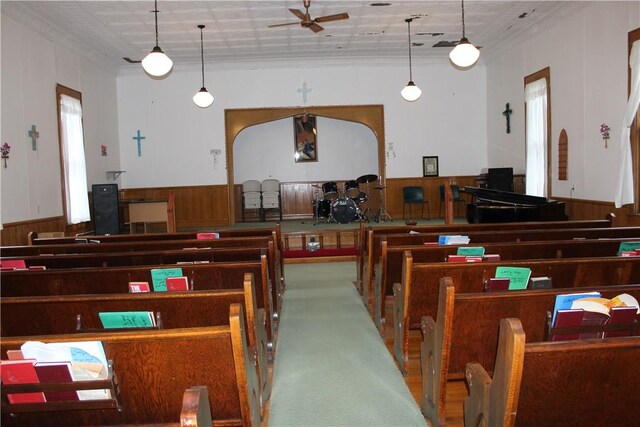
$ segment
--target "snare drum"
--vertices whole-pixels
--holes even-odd
[[[337,222],[342,224],[347,223],[354,221],[357,217],[357,209],[356,205],[354,201],[348,198],[340,198],[331,203],[331,217]]]
[[[338,187],[336,182],[327,182],[322,185],[322,188],[324,196],[323,196],[325,200],[331,201],[336,200],[339,196],[338,191]]]
[[[356,180],[350,180],[345,182],[344,187],[345,196],[348,198],[353,199],[358,197],[360,193],[360,190],[358,184]]]

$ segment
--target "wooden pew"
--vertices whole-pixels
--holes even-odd
[[[186,390],[183,396],[183,402],[180,417],[180,425],[184,427],[188,426],[193,427],[208,427],[212,426],[211,408],[210,410],[208,391],[206,386],[194,386]]]
[[[96,425],[145,424],[174,422],[180,412],[183,391],[195,383],[208,387],[212,415],[216,422],[225,425],[261,426],[257,376],[243,331],[245,327],[244,316],[241,304],[232,304],[230,311],[229,324],[225,326],[163,330],[149,330],[130,332],[101,332],[78,334],[4,338],[2,342],[3,357],[7,350],[15,350],[28,340],[46,342],[101,341],[108,359],[112,362],[119,392],[118,399],[120,409],[81,409],[91,405],[90,401],[71,402],[78,409],[62,411],[45,411],[49,407],[44,405],[45,412],[16,412],[19,408],[3,405],[2,417],[3,425],[49,425],[54,418],[57,425]]]
[[[364,221],[360,222],[358,243],[357,266],[357,277],[359,289],[363,284],[363,277],[366,277],[367,267],[373,265],[372,262],[373,253],[369,250],[373,245],[374,236],[381,234],[407,234],[412,231],[422,233],[429,233],[433,232],[466,234],[469,231],[492,230],[506,230],[570,228],[604,228],[612,226],[614,215],[610,213],[605,220],[548,221],[492,224],[462,224],[440,225],[410,226],[399,225],[395,226],[367,227]]]
[[[87,269],[68,269],[37,271],[19,271],[3,273],[0,291],[2,297],[71,295],[128,293],[128,283],[132,281],[146,281],[151,283],[150,270],[154,268],[166,268],[166,266],[139,266],[137,267],[122,267]],[[252,273],[256,282],[255,290],[259,308],[266,310],[267,333],[270,345],[275,344],[275,322],[272,317],[271,284],[268,275],[266,258],[263,254],[259,262],[243,262],[181,265],[183,273],[193,285],[193,290],[234,289],[242,289],[245,273]]]
[[[413,263],[411,253],[407,252],[403,263],[403,278],[401,283],[394,285],[394,296],[393,315],[394,322],[393,341],[394,355],[401,370],[406,373],[409,338],[409,329],[420,329],[422,316],[435,316],[438,308],[439,281],[440,277],[451,277],[457,294],[484,292],[484,280],[494,276],[497,266],[526,267],[531,269],[532,277],[541,276],[550,277],[556,288],[572,288],[573,293],[579,291],[584,287],[620,285],[640,283],[640,259],[623,257],[583,258],[556,260],[538,260],[504,261],[493,263]]]
[[[565,425],[624,426],[637,425],[640,402],[640,369],[636,369],[640,358],[640,337],[613,338],[535,343],[525,343],[525,334],[518,319],[501,320],[498,354],[492,379],[478,363],[470,363],[467,367],[466,376],[471,395],[465,400],[465,425],[517,426],[556,426]]]
[[[272,291],[274,296],[273,314],[277,318],[284,292],[283,260],[279,249],[274,241],[275,232],[271,237],[267,236],[259,237],[237,237],[208,240],[172,240],[131,242],[67,244],[28,246],[2,247],[2,254],[3,260],[10,257],[24,259],[24,257],[55,254],[87,254],[91,253],[96,255],[100,254],[140,252],[154,252],[175,250],[179,251],[188,248],[266,248],[269,274],[273,285]],[[43,261],[43,263],[55,263],[55,261]]]
[[[149,241],[156,240],[177,240],[196,239],[198,232],[155,233],[145,234],[92,235],[71,236],[63,237],[39,237],[38,232],[32,231],[28,235],[28,239],[29,245],[73,244],[81,243],[84,240],[98,240],[102,243],[127,242]],[[274,231],[276,233],[278,241],[282,240],[281,226],[278,222],[275,227],[271,228],[242,229],[228,230],[221,230],[201,231],[207,233],[219,233],[219,238],[234,237],[246,237],[271,236]]]
[[[605,228],[532,229],[516,230],[471,231],[465,233],[470,239],[470,244],[478,244],[504,242],[561,240],[611,238],[640,238],[640,227],[628,227],[610,228]],[[386,238],[389,247],[404,245],[421,245],[427,243],[435,244],[440,236],[448,233],[436,232],[431,233],[378,235],[373,239],[368,262],[365,270],[366,286],[363,286],[363,291],[371,293],[372,289],[374,276],[373,267],[378,262],[381,255],[381,241]]]
[[[18,336],[69,334],[102,329],[99,312],[150,311],[161,314],[161,329],[169,329],[214,326],[228,324],[230,305],[236,303],[244,305],[245,309],[248,341],[251,350],[255,352],[260,384],[260,397],[261,407],[270,395],[270,384],[268,378],[268,344],[265,326],[266,322],[266,311],[257,307],[254,278],[252,274],[247,273],[244,277],[243,289],[229,290],[174,292],[155,292],[130,294],[78,295],[23,297],[9,297],[0,299],[1,337]]]
[[[576,289],[534,290],[456,294],[453,282],[449,277],[440,278],[440,285],[437,320],[428,315],[422,318],[421,326],[423,335],[421,346],[422,388],[422,412],[433,425],[444,425],[446,387],[449,380],[462,378],[466,364],[470,361],[478,362],[484,366],[493,366],[495,362],[498,337],[498,327],[501,319],[508,317],[518,317],[521,322],[529,342],[544,341],[547,323],[547,312],[553,312],[556,295],[571,293]],[[640,299],[640,285],[614,286],[581,288],[580,292],[599,291],[603,297],[610,298],[625,292]]]
[[[408,245],[389,247],[387,241],[383,240],[381,244],[381,255],[379,263],[374,266],[373,306],[374,320],[381,333],[385,316],[385,297],[393,295],[393,284],[402,281],[402,258],[405,251],[411,251],[414,263],[437,262],[444,262],[449,255],[457,254],[458,245],[432,246],[416,245],[412,246]],[[484,247],[487,254],[498,254],[502,260],[546,259],[563,258],[609,257],[617,255],[619,244],[627,239],[594,240],[582,240],[536,241],[501,243],[489,243],[478,245]]]

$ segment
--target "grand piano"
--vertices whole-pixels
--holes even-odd
[[[514,222],[545,221],[560,221],[569,219],[565,213],[565,206],[564,202],[552,200],[546,198],[492,189],[465,186],[463,190],[473,196],[473,201],[467,206],[467,218],[469,223],[491,223]]]

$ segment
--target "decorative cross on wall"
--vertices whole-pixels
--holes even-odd
[[[506,133],[510,133],[510,117],[513,111],[510,108],[509,103],[506,103],[505,109],[506,110],[501,113],[506,117]]]
[[[297,89],[298,94],[299,93],[302,93],[303,99],[303,104],[305,104],[306,106],[307,100],[307,94],[311,92],[313,90],[310,88],[308,88],[306,82],[304,82],[301,88]]]
[[[140,130],[137,130],[137,135],[133,137],[132,138],[132,139],[137,140],[137,149],[138,157],[141,157],[141,140],[146,139],[146,137],[142,136],[141,137]]]
[[[37,140],[39,137],[39,133],[36,129],[36,125],[32,125],[30,130],[28,131],[28,135],[31,139],[32,145],[32,150],[35,151],[37,150]]]

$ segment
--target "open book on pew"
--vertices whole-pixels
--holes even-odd
[[[553,314],[548,313],[547,336],[551,341],[594,338],[603,338],[635,335],[637,328],[637,318],[640,311],[638,302],[633,296],[626,294],[621,294],[611,299],[602,298],[598,292],[557,295]]]
[[[0,362],[3,384],[2,390],[3,400],[3,412],[20,412],[24,410],[32,411],[118,408],[116,382],[114,378],[112,365],[108,363],[101,341],[81,341],[70,343],[45,343],[34,341],[28,341],[21,346],[20,351],[13,351],[14,356],[19,353],[23,359],[4,360]]]

